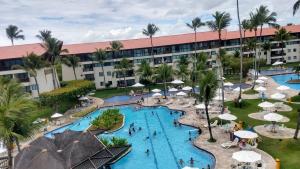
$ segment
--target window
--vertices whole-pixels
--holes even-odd
[[[298,50],[295,48],[294,47],[293,52],[296,52]]]
[[[29,82],[29,78],[28,73],[17,73],[19,74],[15,74],[15,77],[21,82]]]
[[[38,85],[34,84],[32,85],[31,86],[31,90],[37,90],[38,89]]]
[[[23,92],[30,93],[31,92],[30,88],[32,87],[29,86],[24,86],[23,90],[25,91]]]
[[[108,71],[107,74],[107,76],[111,76],[111,71]]]
[[[291,51],[291,49],[288,49],[288,53],[292,52]]]
[[[99,76],[101,77],[104,76],[104,72],[99,72]]]
[[[93,71],[93,64],[87,64],[83,65],[83,72],[92,71]]]
[[[291,58],[292,57],[288,56],[288,60],[291,60]]]
[[[94,75],[95,74],[85,74],[85,79],[88,80],[92,81],[95,80]]]
[[[104,84],[104,82],[100,82],[100,86],[103,86]]]
[[[297,56],[294,56],[293,59],[297,59]]]
[[[267,52],[265,50],[264,55],[267,55]]]

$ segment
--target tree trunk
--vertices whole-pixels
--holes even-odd
[[[101,65],[102,70],[103,74],[104,81],[104,85],[106,88],[106,75],[105,74],[103,65]]]
[[[167,89],[166,80],[164,77],[164,92],[165,100],[167,98],[166,93]]]
[[[254,52],[255,50],[254,55],[254,73],[253,84],[252,88],[253,90],[255,86],[255,82],[257,73],[257,61],[256,56],[257,50],[256,52],[257,48],[256,46],[257,44],[257,30],[255,30],[255,45]]]
[[[241,87],[242,85],[243,71],[242,73],[243,69],[242,65],[243,61],[243,50],[242,46],[243,44],[242,33],[240,20],[239,5],[239,0],[237,0],[237,13],[239,26],[240,38],[240,88],[239,95],[239,99],[242,98],[242,91]],[[245,30],[244,32],[244,37],[245,35]]]
[[[298,135],[300,127],[300,110],[298,110],[298,115],[297,126],[295,132],[294,139],[298,139]]]
[[[208,111],[208,107],[209,103],[207,102],[205,102],[205,107],[206,115],[208,126],[210,138],[209,140],[212,141],[214,140],[212,133],[210,122],[209,112]]]
[[[151,46],[151,53],[153,65],[154,67],[154,60],[153,47],[153,41],[152,36],[150,36]]]
[[[282,57],[282,63],[285,59],[284,58],[284,43],[285,42],[281,41],[281,49],[282,47],[281,51]]]
[[[8,169],[13,169],[13,158],[12,154],[13,150],[13,138],[10,138],[6,146],[7,150],[8,158]]]
[[[60,82],[59,81],[57,72],[55,66],[54,68],[55,76],[55,80],[57,84],[57,87],[60,88]]]
[[[55,75],[54,67],[52,64],[51,68],[52,70],[52,74],[53,88],[56,89],[57,88],[56,83],[56,82],[55,78],[56,80]]]
[[[261,53],[262,39],[262,33],[263,29],[261,24],[260,30],[260,34],[259,37],[260,35],[259,40],[260,38],[259,43],[259,51],[258,55],[259,55],[257,68],[259,73],[260,71],[260,65]]]
[[[15,140],[18,151],[19,153],[21,150],[19,140],[16,136],[15,139]]]
[[[194,52],[193,67],[193,73],[195,76],[196,67],[196,62],[197,56],[196,52],[197,48],[197,33],[195,29],[194,34]],[[197,81],[197,77],[196,76],[194,78],[196,79],[192,79],[192,88],[194,95],[195,93],[195,82]]]
[[[13,47],[14,45],[14,41],[12,37],[11,42]]]
[[[76,80],[77,80],[76,71],[75,73],[75,68],[76,67],[72,66],[75,79]]]
[[[38,96],[40,95],[39,85],[37,81],[37,77],[35,75],[34,78],[37,88]]]
[[[222,97],[222,105],[221,114],[225,113],[224,112],[224,105],[225,107],[224,100],[224,87],[223,72],[223,68],[221,58],[221,40],[222,42],[221,37],[221,33],[219,30],[219,63],[220,69],[219,67],[220,71],[221,81]]]

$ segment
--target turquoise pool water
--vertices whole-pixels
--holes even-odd
[[[132,143],[132,151],[113,165],[112,164],[112,169],[180,169],[190,165],[189,161],[191,157],[195,160],[194,167],[205,168],[209,165],[213,168],[215,163],[214,157],[210,154],[193,146],[189,140],[190,134],[192,139],[193,138],[197,137],[198,133],[197,129],[187,126],[175,127],[173,124],[174,119],[176,119],[180,116],[180,112],[170,114],[171,110],[165,107],[145,107],[137,110],[132,106],[123,106],[118,107],[125,116],[125,123],[123,128],[111,134],[102,134],[101,137],[114,137],[112,136],[126,138],[131,145]],[[69,125],[53,131],[46,135],[50,137],[52,133],[61,132],[67,129],[80,131],[86,129],[89,125],[90,121],[97,117],[105,108],[92,113],[85,117]],[[131,124],[134,124],[136,132],[132,132],[130,137],[128,131]],[[184,160],[184,165],[179,164],[180,159]],[[145,153],[148,148],[150,152],[149,154]],[[158,133],[154,137],[154,132]],[[141,131],[137,129],[141,127]]]
[[[298,79],[298,75],[294,74],[286,74],[282,75],[278,75],[272,76],[272,77],[276,83],[281,84],[279,85],[284,85],[296,90],[300,90],[300,84],[291,84],[287,83],[288,80],[293,79]]]

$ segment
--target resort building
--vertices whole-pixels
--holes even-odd
[[[150,39],[146,38],[125,40],[121,40],[124,47],[118,52],[107,52],[107,59],[104,63],[104,73],[100,64],[92,60],[92,55],[97,48],[106,49],[110,46],[110,42],[101,42],[74,44],[63,45],[69,51],[68,55],[77,55],[80,59],[80,66],[75,69],[76,75],[78,79],[85,79],[95,81],[95,85],[97,89],[105,87],[104,80],[104,74],[110,87],[124,86],[124,82],[122,72],[115,71],[115,65],[123,58],[129,59],[134,65],[133,69],[137,69],[140,62],[145,59],[150,61],[154,57],[154,67],[158,66],[164,62],[175,67],[177,59],[182,56],[191,57],[194,53],[194,48],[196,47],[197,53],[204,52],[208,54],[210,64],[214,66],[219,44],[218,36],[217,32],[197,32],[196,45],[194,42],[194,33],[156,37],[153,38],[153,56],[151,56],[151,46]],[[271,40],[271,49],[268,51],[261,50],[260,58],[267,60],[268,65],[277,61],[296,62],[300,61],[300,25],[291,25],[284,27],[294,36],[291,40],[284,42],[283,47],[284,51],[282,55],[282,43],[273,40],[276,29],[272,28],[263,28],[262,35],[262,41]],[[21,59],[26,53],[33,52],[37,54],[43,54],[43,48],[38,44],[29,44],[25,45],[19,45],[8,47],[0,47],[0,75],[3,75],[18,78],[22,81],[27,81],[23,83],[26,89],[35,93],[34,82],[27,73],[21,70],[12,70],[11,66],[15,64],[22,64]],[[234,52],[239,49],[239,31],[228,31],[224,30],[222,33],[222,48],[229,52]],[[39,73],[38,76],[41,93],[52,89],[52,80],[50,75],[45,76],[44,73]],[[63,81],[75,80],[75,77],[72,68],[62,64],[62,77]],[[139,77],[135,75],[134,70],[128,70],[126,74],[127,85],[131,85],[138,81]],[[255,36],[254,32],[246,31],[246,38],[250,38]],[[250,57],[253,51],[244,51],[244,57]],[[42,71],[47,73],[47,69]],[[257,50],[257,56],[260,50]]]

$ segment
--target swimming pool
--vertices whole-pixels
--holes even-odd
[[[298,79],[298,75],[294,74],[285,74],[283,75],[278,75],[272,76],[272,77],[276,83],[280,84],[281,85],[285,85],[291,88],[296,90],[300,90],[300,84],[291,84],[287,83],[288,80],[293,79]]]
[[[141,169],[139,168],[148,169],[179,169],[189,165],[189,161],[191,157],[195,160],[194,167],[203,168],[207,167],[208,164],[213,168],[216,161],[211,153],[195,148],[189,140],[189,134],[193,138],[197,137],[198,131],[194,128],[186,126],[178,127],[174,127],[173,120],[178,118],[180,113],[174,113],[170,114],[170,110],[166,107],[144,107],[136,111],[133,106],[120,106],[119,108],[125,116],[125,123],[123,128],[111,134],[102,134],[101,137],[111,137],[115,136],[119,137],[126,138],[131,145],[132,143],[132,151],[113,165],[112,166],[113,169]],[[61,132],[67,129],[79,131],[84,130],[89,126],[90,121],[97,117],[105,108],[92,113],[85,117],[71,124],[47,134],[48,137],[53,133]],[[128,131],[129,127],[133,122],[136,130],[130,137]],[[184,166],[179,164],[180,159],[184,160]],[[149,155],[145,153],[148,148],[150,151]],[[152,134],[156,132],[156,137]],[[137,128],[141,127],[140,132]]]

